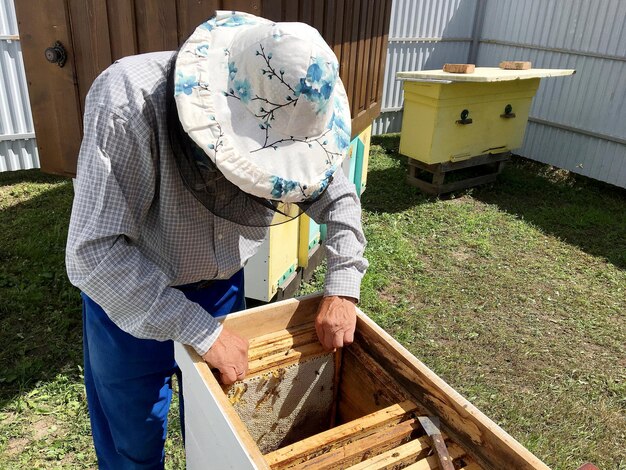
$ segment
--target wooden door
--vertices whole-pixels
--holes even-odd
[[[278,21],[302,21],[316,27],[331,46],[340,61],[341,73],[351,103],[353,136],[365,129],[380,112],[385,58],[392,0],[56,0],[34,2],[27,0],[15,0],[31,104],[42,170],[51,173],[74,176],[80,142],[85,96],[96,76],[118,58],[139,53],[176,49],[197,26],[219,9],[244,11]],[[67,52],[67,61],[63,67],[47,61],[43,51],[58,40]]]

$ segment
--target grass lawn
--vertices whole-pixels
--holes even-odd
[[[508,165],[496,184],[466,191],[444,200],[428,198],[404,183],[406,162],[397,154],[397,137],[375,138],[363,206],[370,268],[363,282],[361,307],[428,366],[554,469],[574,469],[587,460],[606,470],[626,468],[626,191],[520,159]],[[67,282],[64,267],[64,248],[72,196],[71,182],[34,171],[0,173],[0,365],[0,469],[31,468],[93,468],[95,464],[81,375],[81,310],[78,292]],[[185,468],[180,433],[174,418],[168,449],[168,468]],[[321,289],[324,270],[322,265],[302,293]]]

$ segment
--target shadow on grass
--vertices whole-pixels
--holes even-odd
[[[372,136],[372,145],[382,147],[387,157],[391,159],[393,164],[378,168],[375,161],[377,157],[375,148],[373,148],[370,157],[370,163],[367,175],[367,188],[362,197],[362,206],[364,210],[380,213],[398,213],[427,202],[433,198],[424,194],[414,187],[410,186],[406,183],[406,164],[407,158],[398,153],[399,135],[390,134],[379,136]]]
[[[0,187],[23,183],[56,183],[60,181],[70,181],[70,179],[68,178],[44,173],[36,168],[32,170],[25,170],[2,172],[0,178]]]
[[[604,258],[621,269],[626,269],[626,190],[520,157],[514,157],[512,162],[508,164],[496,183],[471,189],[466,192],[476,199],[494,205],[531,223],[543,231],[580,248],[587,253]],[[391,168],[379,171],[375,170],[368,174],[368,187],[363,197],[363,207],[368,210],[396,212],[429,200],[427,196],[420,194],[406,183],[406,159],[398,153],[399,145],[399,134],[372,137],[372,143],[383,147],[388,155],[399,163]]]
[[[531,223],[546,233],[553,235],[570,244],[577,246],[587,253],[602,257],[621,269],[626,269],[626,190],[519,157],[514,157],[513,162],[508,165],[499,177],[496,184],[475,189],[471,194],[475,199],[492,204]]]
[[[64,261],[66,237],[73,194],[70,180],[47,175],[36,170],[0,175],[0,187],[12,185],[23,201],[0,210],[0,225],[3,229],[0,235],[0,342],[0,408],[17,395],[26,393],[39,382],[52,379],[61,372],[74,376],[79,375],[78,365],[82,364],[81,309],[79,293],[69,282],[66,275]],[[56,182],[56,185],[44,190],[36,185]],[[5,193],[4,198],[12,194]]]

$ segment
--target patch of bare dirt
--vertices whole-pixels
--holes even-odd
[[[15,456],[21,454],[24,450],[29,442],[28,438],[13,438],[9,439],[7,448],[6,453],[9,456]]]
[[[39,440],[45,438],[57,430],[56,425],[55,427],[56,421],[52,417],[44,416],[37,421],[33,423],[33,436],[35,440]]]

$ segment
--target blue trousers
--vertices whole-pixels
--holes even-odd
[[[181,374],[175,362],[173,342],[139,339],[123,331],[112,322],[102,308],[83,292],[83,339],[85,384],[94,444],[100,469],[164,469],[164,445],[167,432],[167,417],[172,395],[172,374]],[[245,308],[242,269],[230,279],[215,281],[208,286],[196,284],[178,287],[188,299],[199,304],[211,315],[219,316]],[[181,422],[184,417],[181,385]]]

